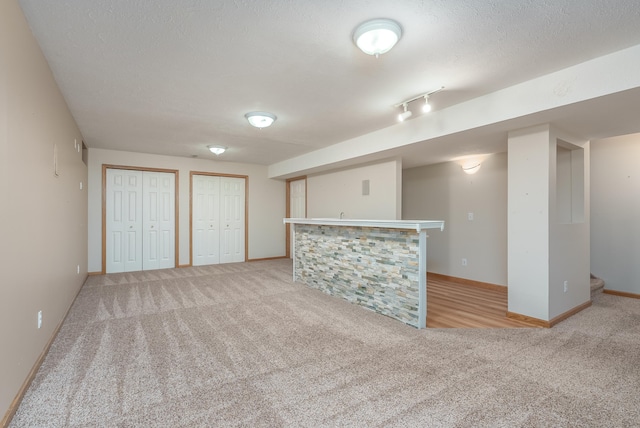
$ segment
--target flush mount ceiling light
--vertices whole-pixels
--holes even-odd
[[[250,112],[244,115],[245,117],[251,125],[258,128],[263,128],[268,127],[278,118],[273,114],[266,112],[257,111],[255,112]]]
[[[359,25],[355,30],[353,34],[353,41],[365,54],[378,56],[387,52],[398,42],[402,35],[402,28],[398,23],[390,19],[382,18],[367,21]]]
[[[425,103],[422,109],[424,113],[431,111],[431,106],[429,103],[429,96],[438,92],[442,91],[445,87],[440,87],[440,88],[414,97],[397,104],[393,107],[403,107],[403,112],[398,115],[398,120],[402,122],[411,116],[412,112],[408,110],[408,104],[421,98],[424,98]]]
[[[213,146],[209,145],[211,146],[207,146],[210,151],[217,156],[222,154],[223,153],[227,150],[227,147],[219,146]]]

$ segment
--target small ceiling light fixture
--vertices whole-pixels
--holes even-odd
[[[366,54],[373,55],[377,58],[382,54],[388,52],[400,39],[402,35],[402,28],[397,22],[390,19],[382,18],[367,21],[359,25],[355,30],[353,34],[354,43]]]
[[[412,115],[412,112],[408,110],[408,103],[403,103],[402,105],[404,109],[404,111],[398,115],[398,119],[401,123]]]
[[[251,125],[258,128],[263,128],[268,127],[278,118],[273,114],[268,112],[257,111],[253,112],[245,113],[245,117]]]
[[[221,155],[223,153],[227,150],[227,147],[219,146],[213,146],[209,145],[211,146],[207,146],[210,151],[217,156]]]
[[[403,121],[411,116],[412,112],[408,110],[408,104],[421,98],[424,98],[425,103],[422,109],[424,113],[431,112],[431,106],[429,103],[429,96],[443,90],[444,86],[440,87],[440,88],[414,97],[397,104],[393,107],[404,107],[404,112],[399,115],[398,118],[399,121]]]
[[[429,95],[425,95],[424,97],[425,101],[425,104],[424,104],[422,109],[424,113],[426,113],[430,112],[432,108],[429,102]]]

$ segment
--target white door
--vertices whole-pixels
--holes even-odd
[[[219,194],[220,178],[215,176],[193,175],[192,180],[192,262],[194,266],[202,265],[217,264],[220,262],[220,209]]]
[[[306,218],[306,179],[297,180],[289,182],[290,208],[290,218]],[[293,239],[294,241],[293,225],[289,223],[290,233],[290,257],[293,258]]]
[[[142,270],[142,171],[107,169],[106,176],[106,273],[119,272],[137,271]]]
[[[143,238],[143,270],[170,268],[175,267],[175,174],[145,171],[142,173],[143,183],[143,201],[142,210],[143,220],[142,224]]]
[[[245,235],[244,231],[245,207],[245,178],[220,177],[221,206],[221,232],[220,263],[241,262],[245,261]]]

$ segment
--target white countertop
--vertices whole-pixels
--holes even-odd
[[[286,224],[302,224],[319,225],[342,226],[376,227],[381,228],[413,229],[419,232],[424,229],[437,229],[444,230],[444,221],[422,220],[384,220],[362,219],[317,218],[286,218],[282,220]]]

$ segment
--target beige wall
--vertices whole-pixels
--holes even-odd
[[[307,216],[314,218],[338,218],[342,212],[345,218],[360,219],[400,219],[401,215],[402,179],[401,181],[402,167],[400,160],[393,160],[384,162],[347,169],[308,177],[307,182]],[[365,180],[369,180],[369,195],[363,195],[363,184]]]
[[[472,175],[465,174],[458,163],[450,162],[408,169],[403,172],[403,194],[402,201],[403,219],[445,220],[445,230],[441,233],[430,233],[428,240],[428,271],[468,279],[502,285],[507,285],[507,157],[505,152],[487,157],[478,172]],[[462,266],[462,258],[467,258],[467,266]],[[469,213],[473,213],[473,221],[468,220]]]
[[[190,171],[209,172],[228,174],[247,175],[249,179],[248,200],[248,258],[254,259],[285,256],[285,230],[283,222],[286,206],[285,181],[267,179],[267,166],[221,162],[208,159],[199,159],[117,151],[91,148],[89,152],[89,225],[88,250],[89,254],[89,272],[100,272],[102,267],[102,164],[170,169],[178,170],[179,236],[178,248],[179,252],[179,265],[186,265],[190,264],[189,253],[190,244],[189,223]]]
[[[640,160],[640,133],[603,140],[593,141],[591,149],[591,201],[591,272],[604,279],[606,289],[640,294],[640,174],[638,170],[638,160]]]
[[[74,146],[74,139],[81,143],[82,137],[61,95],[46,61],[33,37],[15,0],[2,0],[0,4],[0,238],[1,245],[0,294],[0,417],[5,413],[49,339],[67,311],[86,277],[87,207],[87,169],[82,161],[81,154]],[[59,177],[54,176],[53,163],[54,143],[58,152]],[[43,328],[37,329],[37,313],[43,311]],[[79,190],[82,181],[84,190]]]

